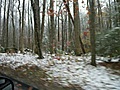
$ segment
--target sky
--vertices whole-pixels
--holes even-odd
[[[79,2],[80,13],[81,12],[86,13],[88,11],[86,10],[87,4],[87,0],[78,0]],[[109,0],[100,0],[103,5],[105,5],[108,1]],[[27,8],[27,6],[28,0],[25,0],[26,4],[26,8]],[[2,17],[3,15],[3,9],[4,5],[2,5]],[[18,2],[15,3],[17,9],[18,6]],[[70,2],[71,8],[73,3],[74,2]],[[19,0],[21,1],[21,6],[22,8],[22,4],[23,0]],[[55,0],[55,4],[56,2],[57,1],[63,1],[61,0]],[[72,13],[72,8],[70,9],[71,11]],[[84,3],[81,2],[84,1]],[[49,0],[46,1],[48,2]],[[110,0],[112,1],[114,0]],[[29,0],[29,1],[30,1],[31,0]],[[40,1],[40,3],[41,3],[41,2]],[[55,8],[56,10],[56,7]],[[26,9],[26,10],[27,10],[28,9]]]

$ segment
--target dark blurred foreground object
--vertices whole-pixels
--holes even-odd
[[[0,90],[14,90],[14,85],[12,81],[12,80],[9,79],[9,78],[2,76],[0,76]]]

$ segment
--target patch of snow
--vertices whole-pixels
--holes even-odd
[[[89,65],[86,64],[90,62],[90,55],[83,56],[79,57],[66,55],[60,57],[60,60],[56,59],[54,53],[53,55],[47,54],[44,59],[37,59],[36,56],[31,55],[27,55],[17,54],[13,56],[9,56],[5,54],[0,54],[0,65],[5,64],[9,65],[10,67],[14,69],[20,66],[27,64],[31,65],[35,65],[41,68],[46,71],[46,75],[47,73],[50,77],[46,78],[49,80],[53,80],[65,86],[69,86],[70,84],[81,85],[79,86],[86,90],[120,90],[120,76],[118,75],[112,74],[108,71],[113,71],[110,69],[108,69],[102,66],[98,66],[96,67]],[[97,57],[97,62],[106,60],[106,58],[102,57]],[[115,60],[114,58],[113,61]]]

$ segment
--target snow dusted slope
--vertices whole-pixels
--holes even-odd
[[[47,74],[51,77],[47,78],[47,79],[51,81],[57,82],[62,85],[64,86],[77,85],[81,85],[79,86],[86,90],[120,90],[120,75],[111,74],[111,73],[113,70],[105,68],[106,67],[100,66],[94,67],[86,63],[90,62],[90,57],[78,57],[66,55],[62,56],[58,56],[46,54],[44,59],[36,59],[36,56],[28,55],[17,54],[13,56],[9,56],[5,54],[0,54],[0,65],[5,65],[9,66],[13,69],[18,68],[16,67],[21,66],[27,64],[31,65],[35,65],[41,68],[46,71],[46,75]]]

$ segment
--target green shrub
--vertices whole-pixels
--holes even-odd
[[[120,27],[116,27],[111,30],[105,31],[107,32],[101,32],[104,34],[97,34],[97,35],[96,38],[97,36],[96,41],[96,51],[98,55],[108,56],[112,57],[120,55]]]

